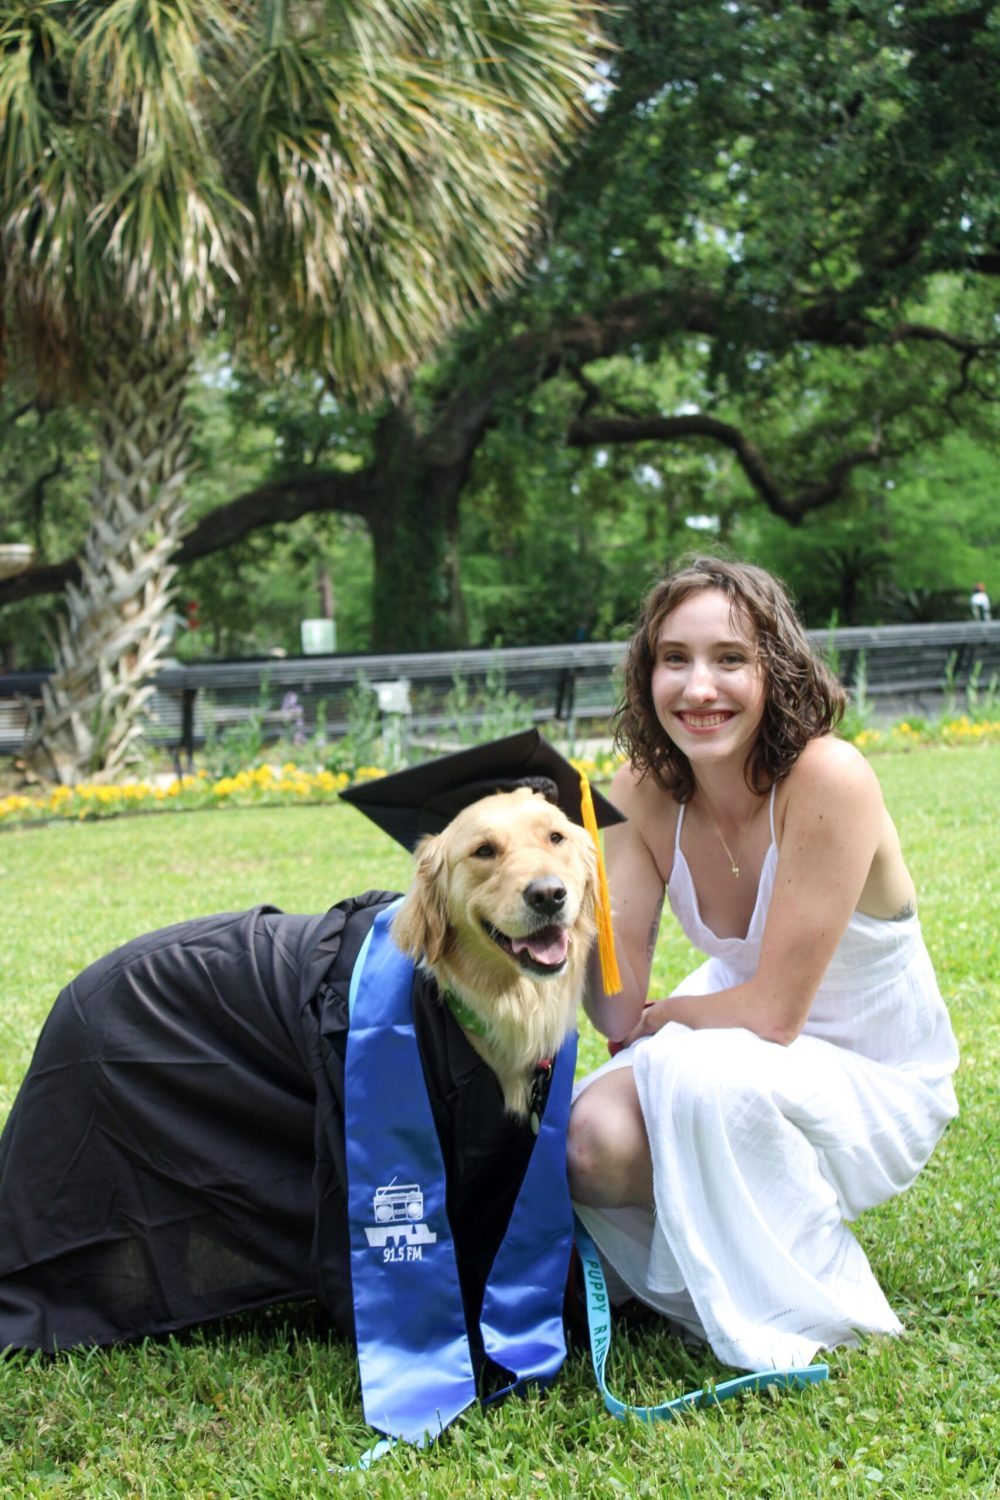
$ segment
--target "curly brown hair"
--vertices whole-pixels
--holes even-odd
[[[753,635],[765,686],[765,701],[760,730],[744,766],[747,785],[760,794],[787,775],[808,741],[830,731],[842,720],[846,699],[844,689],[810,645],[783,583],[762,568],[717,556],[692,554],[683,557],[655,584],[644,599],[638,626],[627,647],[623,696],[615,712],[615,748],[625,753],[641,776],[648,773],[679,802],[689,801],[696,787],[690,762],[665,733],[652,703],[651,681],[659,633],[665,617],[697,590],[717,589],[729,599],[732,613]]]

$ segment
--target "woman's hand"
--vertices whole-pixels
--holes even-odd
[[[652,1035],[673,1019],[669,1010],[669,1001],[653,1001],[645,1004],[640,1021],[626,1037],[619,1041],[608,1041],[608,1053],[613,1056],[644,1036]]]

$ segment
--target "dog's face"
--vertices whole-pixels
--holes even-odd
[[[391,929],[398,946],[433,972],[440,985],[457,993],[488,1025],[486,1041],[473,1040],[500,1078],[509,1109],[523,1114],[527,1096],[525,1080],[541,1058],[553,1056],[572,1025],[583,988],[587,959],[596,931],[597,859],[591,837],[537,792],[522,788],[484,798],[457,815],[442,833],[424,839],[417,849],[414,880]]]
[[[474,957],[497,975],[525,974],[542,979],[561,976],[581,948],[587,950],[593,937],[596,859],[591,837],[539,794],[523,788],[482,799],[458,815],[441,834],[423,840],[417,851],[416,879],[393,930],[398,943],[413,954],[420,953],[430,967]]]

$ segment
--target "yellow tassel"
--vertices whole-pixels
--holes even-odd
[[[598,950],[604,991],[609,996],[619,993],[623,986],[617,963],[613,934],[609,892],[597,821],[587,773],[580,772],[581,806],[584,826],[591,836],[597,852],[598,886],[597,917]]]

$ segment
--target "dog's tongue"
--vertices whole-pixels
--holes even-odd
[[[568,951],[569,937],[567,929],[554,925],[539,930],[525,937],[511,937],[512,952],[516,955],[526,950],[536,962],[549,966],[557,965],[565,961]]]

